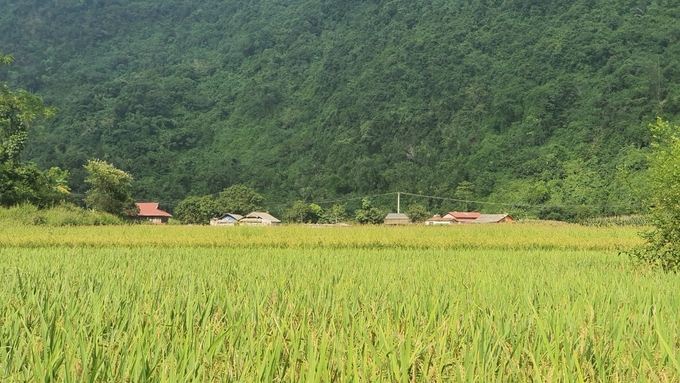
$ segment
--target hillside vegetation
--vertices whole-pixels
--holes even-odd
[[[83,193],[86,159],[97,157],[111,162],[135,176],[134,197],[139,200],[158,200],[171,207],[187,196],[215,193],[235,183],[244,183],[263,193],[270,201],[319,200],[401,191],[455,198],[455,188],[464,180],[475,184],[471,199],[531,205],[523,211],[546,218],[571,219],[578,215],[633,213],[643,208],[638,196],[631,192],[646,166],[644,153],[649,141],[648,125],[657,115],[674,122],[680,109],[680,3],[667,0],[560,0],[545,2],[530,0],[413,0],[375,1],[283,0],[274,1],[208,0],[38,0],[22,2],[0,0],[0,51],[15,54],[15,64],[0,71],[0,79],[42,95],[46,103],[60,108],[56,118],[34,133],[24,155],[44,169],[55,165],[70,171],[73,191]]]

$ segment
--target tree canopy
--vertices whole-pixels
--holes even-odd
[[[466,181],[475,185],[469,199],[515,204],[515,209],[546,218],[569,219],[585,215],[634,213],[642,208],[616,173],[617,166],[643,157],[652,138],[645,126],[657,116],[676,122],[680,111],[680,2],[603,0],[512,1],[446,0],[347,1],[293,0],[271,2],[154,0],[27,2],[0,0],[0,50],[15,52],[18,65],[0,70],[5,81],[43,94],[47,102],[62,110],[45,132],[28,142],[23,156],[43,167],[58,166],[71,172],[71,187],[78,192],[86,190],[84,166],[87,158],[100,158],[117,164],[135,176],[134,196],[172,206],[188,196],[214,194],[233,184],[248,184],[272,201],[318,201],[399,191],[456,198],[456,189]],[[428,210],[444,209],[439,201],[429,201]],[[494,205],[479,205],[479,209],[494,209]]]
[[[0,81],[0,206],[10,206],[25,203],[31,203],[42,206],[66,199],[68,172],[54,167],[45,172],[40,171],[34,164],[21,162],[21,156],[26,144],[31,126],[38,120],[53,116],[54,110],[43,106],[43,102],[40,97],[22,90],[12,91],[6,83]],[[9,55],[4,55],[0,53],[0,67],[11,64],[13,58]]]
[[[98,159],[89,160],[85,168],[88,172],[89,176],[85,181],[92,186],[86,193],[85,202],[92,209],[120,216],[134,216],[137,212],[137,208],[131,195],[131,189],[133,178],[130,174],[117,168],[111,164]]]
[[[630,252],[636,259],[667,271],[680,271],[680,126],[670,124],[669,122],[658,119],[656,123],[651,125],[651,129],[654,139],[652,143],[653,151],[649,156],[650,165],[649,174],[648,197],[652,206],[651,219],[654,229],[643,234],[646,244]]]

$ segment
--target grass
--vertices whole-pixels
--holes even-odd
[[[72,204],[64,203],[47,209],[39,209],[35,206],[29,204],[19,205],[8,208],[4,208],[0,207],[0,226],[37,226],[41,227],[86,226],[117,225],[125,224],[125,221],[111,214],[82,209]]]
[[[675,275],[635,271],[616,250],[637,244],[636,230],[629,227],[589,227],[537,224],[459,226],[447,228],[411,227],[402,228],[364,227],[321,229],[305,227],[254,228],[169,227],[137,226],[64,228],[0,227],[0,374],[4,381],[143,381],[166,382],[211,381],[347,382],[474,381],[481,382],[676,381],[680,378],[679,329],[680,282]]]
[[[641,242],[637,235],[641,229],[637,227],[593,227],[556,223],[530,223],[506,225],[457,225],[453,227],[427,227],[423,225],[402,227],[387,227],[383,226],[320,228],[298,226],[258,227],[155,226],[151,225],[114,227],[40,227],[5,225],[0,224],[0,246],[11,247],[120,247],[209,248],[213,247],[242,249],[246,248],[265,249],[357,249],[372,250],[381,249],[448,250],[465,249],[496,250],[590,250],[615,251],[620,248],[628,248]]]

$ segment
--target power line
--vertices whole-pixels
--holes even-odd
[[[358,197],[354,197],[338,199],[314,201],[310,202],[316,204],[325,204],[343,202],[358,200],[361,200],[365,198],[373,198],[385,196],[390,195],[396,195],[398,192],[391,192],[387,193],[373,195]],[[291,202],[273,202],[269,204],[271,205],[282,206],[291,205]]]
[[[426,198],[452,202],[471,203],[489,205],[505,206],[509,207],[533,209],[556,207],[557,208],[577,208],[583,206],[593,208],[629,208],[633,207],[638,208],[642,208],[642,205],[597,205],[575,204],[537,204],[515,203],[472,200],[434,196],[404,192],[390,192],[380,194],[358,197],[353,197],[338,199],[313,201],[309,203],[320,204],[324,204],[344,202],[359,200],[366,198],[373,198],[400,194],[416,197]],[[283,206],[291,205],[291,202],[275,202],[270,205]]]
[[[618,205],[597,205],[575,204],[553,204],[549,205],[543,204],[537,205],[517,203],[509,203],[485,201],[471,200],[460,199],[441,197],[424,195],[405,192],[400,192],[401,194],[419,197],[442,200],[455,202],[459,202],[483,204],[506,206],[517,207],[532,208],[555,207],[579,207],[584,206],[596,208],[610,208],[633,207],[643,207],[640,205],[632,205],[628,206]]]

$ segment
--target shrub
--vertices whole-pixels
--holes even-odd
[[[347,218],[347,213],[346,209],[344,205],[335,204],[330,208],[323,212],[322,219],[322,223],[335,224],[345,221]]]
[[[184,224],[208,224],[211,218],[216,218],[222,214],[217,202],[212,196],[207,195],[202,197],[192,196],[187,198],[179,203],[174,210],[175,217]]]
[[[362,204],[361,208],[355,211],[355,218],[358,223],[363,224],[379,224],[383,223],[385,217],[385,213],[383,211],[372,205],[371,201],[367,197],[362,199]]]
[[[69,203],[65,203],[46,209],[40,209],[33,205],[27,204],[17,205],[7,209],[0,209],[0,221],[10,222],[16,225],[41,226],[88,226],[111,225],[120,225],[125,223],[126,221],[114,215],[107,213],[90,210],[85,210]]]
[[[423,222],[430,217],[430,213],[424,205],[418,204],[414,204],[409,206],[408,210],[405,213],[409,218],[411,222],[418,223]]]
[[[283,219],[285,222],[298,223],[317,223],[322,215],[323,212],[320,206],[315,204],[307,204],[302,201],[297,201],[293,206],[284,213]]]
[[[253,189],[244,185],[236,184],[220,192],[216,201],[220,214],[232,213],[244,215],[254,211],[267,211],[267,204],[265,199]]]
[[[680,127],[671,125],[667,122],[658,119],[656,124],[650,125],[654,140],[652,144],[653,151],[649,156],[649,195],[652,208],[649,222],[654,226],[654,230],[641,234],[647,243],[634,249],[629,253],[634,260],[660,268],[664,270],[677,272],[680,268]]]
[[[93,160],[88,160],[88,164],[84,166],[88,172],[88,176],[85,181],[93,186],[86,193],[85,201],[88,206],[96,210],[120,216],[127,216],[136,215],[137,208],[130,194],[133,178],[129,173],[125,172],[102,160],[95,159]]]

